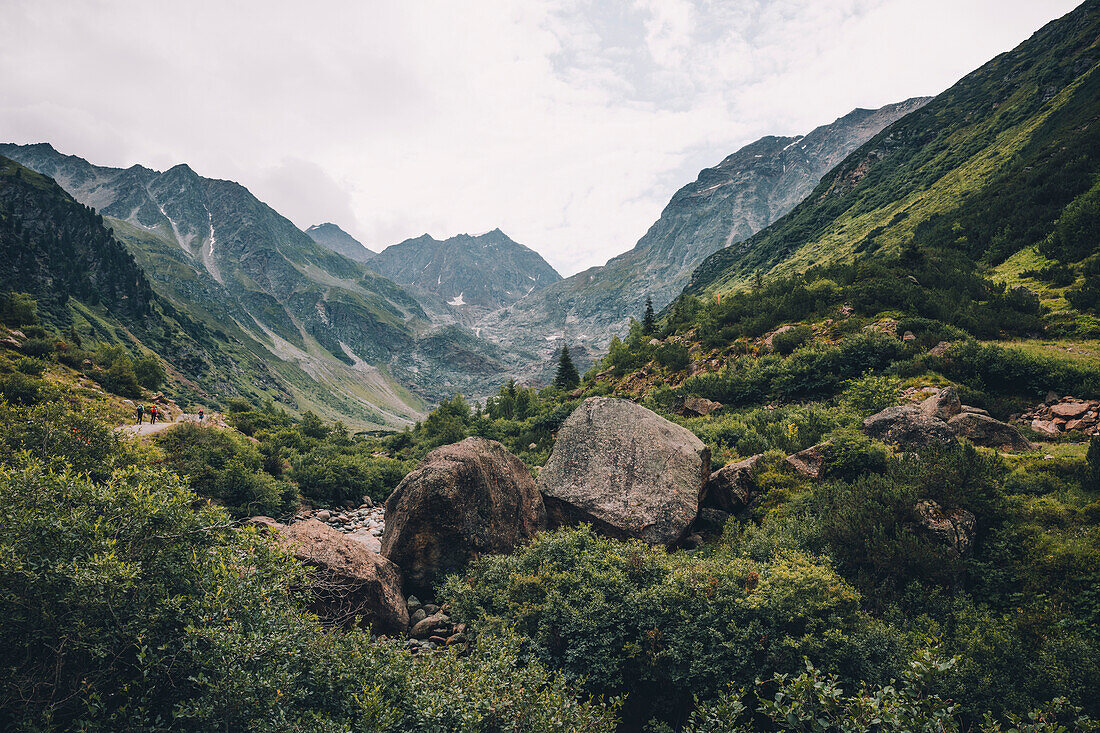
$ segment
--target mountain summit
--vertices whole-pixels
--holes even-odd
[[[334,223],[328,222],[311,226],[304,231],[314,242],[328,249],[358,262],[366,262],[378,254],[361,243]]]
[[[498,228],[480,235],[462,234],[440,241],[426,234],[388,247],[371,260],[370,267],[399,284],[441,298],[452,308],[467,308],[485,312],[505,307],[541,288],[561,280],[561,276],[538,253],[514,241]]]

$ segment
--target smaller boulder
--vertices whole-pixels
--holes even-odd
[[[906,451],[930,447],[941,447],[957,444],[957,439],[944,420],[924,414],[923,406],[909,405],[890,407],[865,419],[862,424],[864,432],[870,437]]]
[[[324,621],[345,625],[359,615],[378,633],[401,633],[408,627],[408,612],[401,591],[401,575],[396,565],[314,518],[279,528],[282,540],[295,557],[316,569],[312,588],[313,598],[311,609]]]
[[[677,414],[687,417],[699,417],[708,415],[717,410],[723,407],[722,403],[703,398],[695,397],[690,397],[685,399],[677,411]]]
[[[450,625],[450,618],[441,611],[439,611],[421,620],[414,625],[409,632],[410,637],[416,639],[425,639],[433,635],[439,630]]]
[[[924,400],[920,405],[922,414],[946,421],[962,412],[961,402],[955,389],[951,387],[947,387]]]
[[[936,538],[953,549],[960,555],[965,555],[971,547],[974,537],[976,525],[976,517],[969,511],[958,507],[946,512],[937,502],[930,500],[922,500],[916,504],[915,509],[920,526]]]
[[[1013,426],[994,419],[986,415],[969,412],[964,412],[951,418],[948,422],[949,428],[958,436],[966,438],[977,445],[1012,450],[1026,451],[1032,448],[1030,442]]]
[[[729,464],[711,474],[704,489],[701,506],[721,510],[725,512],[734,512],[747,505],[751,500],[755,489],[752,479],[753,473],[764,454],[758,454],[744,460]]]
[[[1070,419],[1077,419],[1085,415],[1089,407],[1088,403],[1082,402],[1065,402],[1052,405],[1050,408],[1050,413],[1057,418]]]
[[[928,352],[929,356],[938,357],[944,357],[952,346],[952,342],[942,341],[938,343]]]
[[[1054,422],[1037,418],[1031,421],[1031,428],[1041,435],[1048,437],[1054,437],[1060,434],[1060,430]]]
[[[825,470],[825,448],[829,443],[825,442],[803,450],[786,458],[786,464],[802,475],[815,480],[822,478]]]

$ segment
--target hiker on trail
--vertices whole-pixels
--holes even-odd
[[[144,408],[141,404],[136,407],[137,423],[139,425],[143,423],[143,418]]]
[[[158,413],[157,406],[153,405],[149,407],[150,417],[150,424],[155,424],[157,419]]]
[[[204,418],[204,412],[201,408],[198,412],[198,420],[200,423],[203,422]]]

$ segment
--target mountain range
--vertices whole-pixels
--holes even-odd
[[[509,348],[537,353],[540,358],[529,366],[525,376],[531,381],[546,380],[553,365],[553,356],[563,343],[568,343],[579,363],[586,365],[602,353],[611,336],[623,333],[632,317],[640,318],[647,298],[659,309],[671,302],[688,283],[695,268],[709,255],[732,243],[744,240],[788,212],[810,192],[826,172],[886,126],[926,104],[929,98],[914,98],[875,110],[857,109],[831,123],[819,127],[802,137],[764,137],[727,156],[717,166],[703,170],[695,181],[678,190],[657,220],[633,249],[600,266],[589,269],[537,291],[509,307],[489,314],[476,324],[483,336]]]
[[[422,416],[425,405],[457,391],[476,397],[487,394],[504,379],[545,384],[561,344],[568,344],[582,368],[602,354],[610,337],[623,333],[649,297],[659,310],[684,291],[693,295],[742,288],[759,274],[781,274],[920,245],[959,250],[978,263],[976,267],[998,267],[1034,253],[1063,210],[1092,189],[1099,168],[1093,100],[1098,97],[1092,15],[1084,8],[1040,31],[1026,43],[980,68],[932,100],[915,97],[877,110],[858,109],[801,137],[762,137],[707,169],[674,195],[660,217],[630,252],[564,280],[541,256],[497,230],[439,240],[426,234],[388,247],[376,255],[332,222],[301,231],[238,183],[200,176],[184,163],[162,172],[138,165],[124,169],[98,166],[47,145],[0,145],[0,154],[53,179],[102,229],[91,241],[120,241],[155,297],[126,295],[148,305],[139,319],[166,318],[173,323],[156,331],[192,333],[189,361],[172,365],[193,395],[211,401],[237,395],[271,399],[366,427],[405,424]],[[50,280],[42,267],[61,267],[82,307],[104,307],[110,293],[77,285],[63,265],[22,262],[40,283]],[[135,316],[107,313],[122,327]],[[105,273],[120,270],[90,270],[102,286]]]

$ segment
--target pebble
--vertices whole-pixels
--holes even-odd
[[[357,508],[336,512],[327,509],[309,510],[301,512],[295,517],[294,522],[312,518],[322,522],[342,533],[349,534],[357,532],[363,532],[380,539],[384,532],[384,506],[364,503]]]

